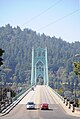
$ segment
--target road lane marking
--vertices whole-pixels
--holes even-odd
[[[40,87],[39,85],[38,97],[38,101],[37,99],[38,103],[37,102],[38,106],[37,104],[38,107],[37,108],[40,108]],[[36,114],[37,112],[37,117],[39,117],[35,119],[43,119],[39,114],[39,110],[37,109]]]

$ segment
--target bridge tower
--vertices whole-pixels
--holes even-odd
[[[47,48],[43,48],[39,47],[37,48],[32,48],[32,64],[31,79],[31,85],[38,85],[36,84],[43,85],[48,85],[49,82],[48,77],[48,68],[47,53]]]

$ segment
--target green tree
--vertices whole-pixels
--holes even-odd
[[[0,48],[4,49],[6,51],[3,56],[5,68],[6,66],[7,68],[5,72],[6,74],[6,81],[9,82],[14,82],[16,81],[11,79],[17,79],[18,84],[20,81],[21,83],[26,81],[29,82],[30,82],[31,73],[32,53],[32,47],[47,47],[48,55],[48,66],[49,72],[55,74],[55,78],[53,77],[54,80],[59,78],[62,82],[66,82],[67,74],[69,79],[70,74],[73,70],[72,63],[75,59],[74,54],[79,54],[80,52],[80,42],[70,43],[67,42],[62,40],[61,38],[56,38],[54,35],[53,37],[47,36],[43,33],[44,34],[37,34],[36,31],[32,31],[31,29],[26,28],[22,30],[21,29],[19,26],[13,28],[13,27],[8,24],[4,27],[0,27]]]
[[[80,78],[80,62],[74,62],[74,70],[75,74],[79,76]]]

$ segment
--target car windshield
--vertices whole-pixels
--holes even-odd
[[[42,105],[49,105],[47,103],[43,103]]]
[[[35,103],[31,102],[26,103],[29,105],[35,105],[33,104]]]

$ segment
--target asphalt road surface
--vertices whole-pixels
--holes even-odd
[[[15,108],[12,108],[14,109],[10,111],[7,115],[0,117],[0,119],[80,119],[80,117],[76,117],[68,115],[65,111],[60,105],[59,102],[57,102],[53,94],[52,94],[50,89],[46,86],[39,86],[39,85],[35,87],[34,91],[30,91],[21,101]],[[32,110],[27,110],[26,107],[26,103],[29,101],[33,101],[36,105],[36,109]],[[49,110],[40,110],[40,104],[44,102],[47,102],[49,105]]]

